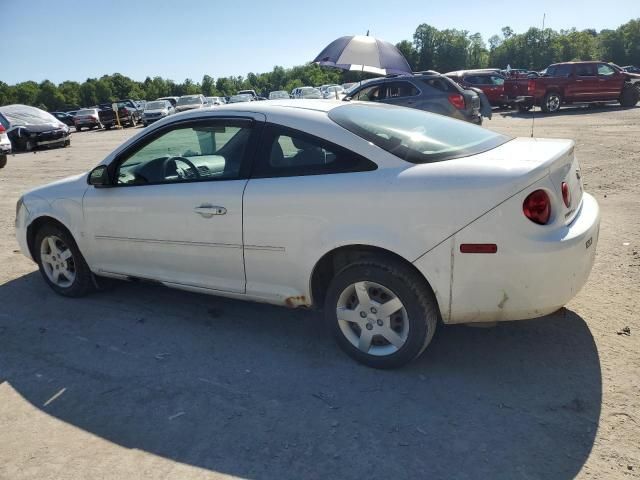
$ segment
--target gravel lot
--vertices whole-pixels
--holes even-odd
[[[212,478],[291,479],[359,478],[502,479],[640,478],[640,147],[640,108],[626,110],[610,107],[598,109],[567,109],[556,115],[535,117],[535,136],[575,139],[586,188],[600,202],[603,218],[596,262],[588,284],[567,308],[540,320],[503,323],[489,330],[459,326],[443,328],[419,361],[399,371],[376,371],[356,364],[341,353],[323,329],[318,312],[297,311],[182,292],[149,285],[127,284],[79,300],[58,297],[44,284],[34,264],[18,253],[13,226],[16,199],[26,189],[89,169],[135,130],[74,132],[70,148],[13,156],[0,174],[0,479],[208,479]],[[530,135],[531,117],[505,111],[484,124],[488,127],[512,135]]]

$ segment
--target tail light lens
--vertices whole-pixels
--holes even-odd
[[[571,203],[571,196],[569,187],[567,183],[566,182],[562,182],[561,187],[563,200],[566,207],[570,207]]]
[[[5,127],[1,124],[0,125],[0,133],[4,133],[6,131]]]
[[[548,223],[551,213],[551,206],[548,194],[543,190],[536,190],[527,196],[523,203],[523,212],[526,217],[535,223],[543,225]]]
[[[448,97],[449,102],[455,107],[458,109],[464,109],[465,107],[465,103],[463,95],[459,94],[450,94]]]
[[[528,87],[527,85],[529,95],[533,95],[535,92],[535,80],[531,79],[528,82]]]

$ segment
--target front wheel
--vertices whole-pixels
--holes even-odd
[[[325,319],[340,347],[351,357],[368,366],[376,368],[396,368],[411,362],[422,353],[433,337],[437,323],[437,305],[433,294],[418,274],[410,268],[398,262],[374,258],[353,263],[339,272],[330,283],[325,302]]]
[[[4,168],[6,166],[7,162],[7,156],[5,155],[0,155],[0,168]]]
[[[43,227],[36,233],[34,247],[36,260],[38,264],[40,272],[48,285],[55,291],[63,296],[76,297],[83,296],[93,288],[93,282],[92,275],[88,266],[71,235],[60,227],[48,224]]]
[[[640,99],[640,89],[636,88],[633,84],[624,84],[619,100],[621,106],[628,108],[636,105]]]
[[[554,92],[550,92],[545,95],[542,103],[541,108],[543,112],[548,113],[553,113],[557,112],[560,108],[561,104],[561,98],[559,94]]]

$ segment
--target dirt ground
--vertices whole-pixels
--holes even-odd
[[[443,328],[421,359],[398,371],[377,371],[358,365],[342,354],[323,329],[318,312],[297,311],[182,292],[149,285],[128,284],[78,300],[58,297],[44,284],[33,263],[19,254],[13,227],[16,200],[29,188],[90,169],[134,130],[73,133],[71,148],[13,156],[0,174],[0,479],[202,479],[221,478],[280,479],[373,478],[418,479],[623,479],[640,477],[640,108],[609,107],[598,109],[567,109],[556,115],[535,117],[535,136],[575,139],[586,189],[596,197],[603,211],[596,262],[588,284],[566,308],[540,320],[503,323],[489,330],[457,326]],[[503,111],[484,125],[502,133],[529,136],[532,117]]]

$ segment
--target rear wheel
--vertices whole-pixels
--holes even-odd
[[[561,104],[561,98],[559,94],[555,92],[550,92],[545,95],[542,103],[541,108],[543,112],[548,113],[553,113],[557,112],[560,108]]]
[[[44,226],[36,233],[34,246],[35,254],[40,272],[45,280],[53,290],[62,295],[72,297],[81,297],[93,289],[92,275],[87,264],[70,234],[56,225],[49,224]]]
[[[340,347],[350,356],[363,364],[376,368],[394,368],[402,366],[418,357],[432,339],[437,323],[437,306],[433,294],[416,272],[401,263],[380,258],[373,258],[354,263],[341,270],[331,281],[325,301],[325,319]]]
[[[0,155],[0,168],[4,168],[6,166],[7,162],[7,156],[5,155]]]
[[[80,132],[81,131],[81,127],[77,126],[75,128],[77,132]]]
[[[636,88],[633,84],[626,83],[623,87],[619,100],[621,106],[626,107],[632,107],[636,105],[640,99],[640,89]]]

